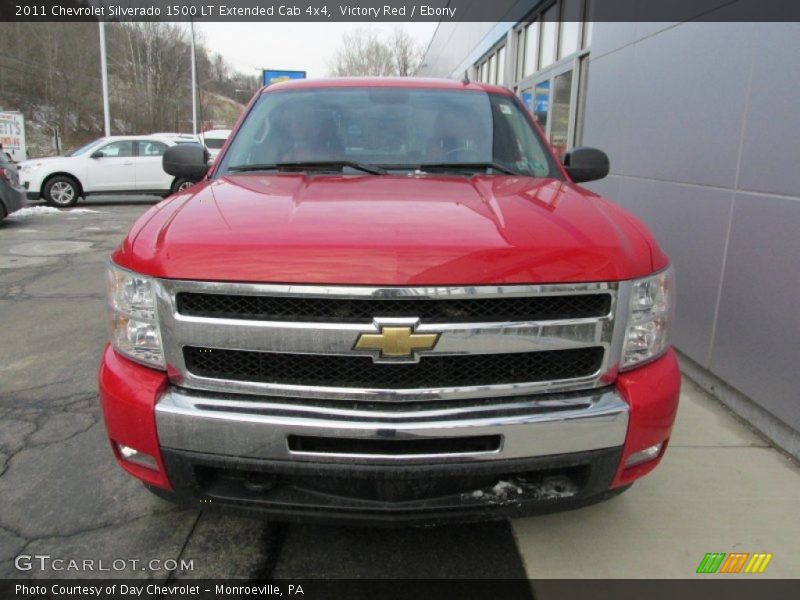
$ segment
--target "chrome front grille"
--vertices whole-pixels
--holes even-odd
[[[200,390],[255,395],[339,400],[412,401],[498,397],[597,388],[611,384],[617,370],[624,319],[616,315],[629,302],[626,282],[553,285],[394,288],[306,286],[160,280],[158,284],[158,310],[169,373],[174,385]],[[409,355],[408,360],[387,360],[355,347],[360,335],[380,333],[385,324],[406,324],[415,335],[438,334],[435,346]]]
[[[516,297],[440,299],[436,300],[411,296],[400,298],[313,298],[303,297],[181,292],[176,295],[178,313],[189,316],[274,321],[362,323],[370,324],[375,317],[417,318],[426,323],[440,323],[532,321],[602,317],[610,313],[612,296],[608,293]]]

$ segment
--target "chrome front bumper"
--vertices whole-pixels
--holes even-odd
[[[613,387],[574,393],[492,399],[491,403],[478,399],[442,402],[349,404],[340,402],[290,403],[286,399],[198,392],[171,386],[156,404],[156,423],[161,446],[168,449],[247,459],[359,464],[402,464],[486,461],[541,457],[620,447],[626,440],[629,406]],[[455,440],[476,436],[499,436],[499,446],[493,450],[448,451],[447,444],[436,444],[436,452],[339,452],[335,442],[347,440]],[[289,443],[291,436],[330,440],[325,451],[293,450]]]

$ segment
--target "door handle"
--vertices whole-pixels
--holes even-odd
[[[135,164],[132,162],[126,162],[121,164],[123,164],[123,166],[129,166]]]

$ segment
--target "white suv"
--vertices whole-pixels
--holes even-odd
[[[180,143],[196,141],[193,136],[168,135],[147,135],[143,136],[115,136],[98,139],[64,156],[27,160],[18,164],[21,184],[26,188],[29,200],[43,198],[50,205],[61,207],[74,205],[80,197],[92,194],[116,193],[153,194],[165,196],[193,185],[189,180],[175,178],[165,173],[162,167],[162,157],[167,148]]]
[[[231,133],[231,129],[219,129],[217,130],[209,130],[198,135],[200,142],[204,144],[209,152],[209,156],[213,159],[217,157]]]

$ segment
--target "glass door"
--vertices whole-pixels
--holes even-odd
[[[563,155],[571,144],[571,117],[574,108],[572,100],[573,69],[553,76],[552,113],[549,136],[550,141],[559,157]]]
[[[576,67],[577,61],[568,61],[566,64],[559,65],[543,74],[521,89],[520,96],[523,102],[534,116],[559,156],[563,155],[574,143],[578,96],[577,91]]]
[[[543,131],[548,132],[550,111],[550,93],[551,83],[549,79],[535,84],[533,94],[533,114]]]

